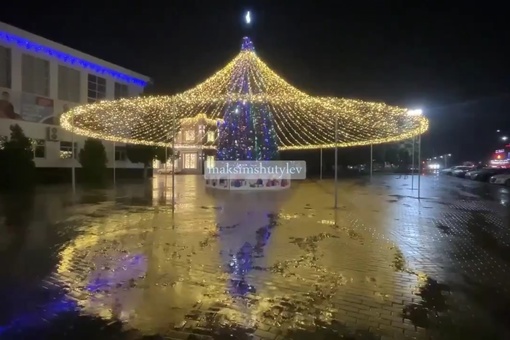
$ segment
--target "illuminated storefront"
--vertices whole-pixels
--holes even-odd
[[[508,144],[502,149],[495,150],[495,151],[490,161],[490,165],[493,167],[499,167],[510,168],[510,144]]]

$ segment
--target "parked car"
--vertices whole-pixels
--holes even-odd
[[[454,176],[463,178],[467,172],[472,171],[475,169],[474,167],[470,166],[457,166],[452,170],[451,174]]]
[[[442,174],[451,175],[453,170],[456,167],[448,167],[450,168],[445,168],[440,170],[441,175]]]
[[[472,170],[465,173],[464,177],[467,179],[475,179],[475,177],[483,170]]]
[[[471,171],[470,171],[465,174],[465,178],[468,178],[473,180],[482,181],[488,181],[491,177],[499,174],[503,174],[510,173],[510,169],[496,168],[487,168],[479,170]]]
[[[453,172],[457,170],[467,170],[465,169],[471,170],[475,170],[477,169],[473,166],[467,166],[462,165],[458,166],[454,166],[449,168],[445,168],[441,170],[440,169],[440,173],[448,175],[453,175]]]
[[[510,186],[510,173],[503,173],[505,174],[500,174],[492,176],[489,181],[490,183],[494,184]]]

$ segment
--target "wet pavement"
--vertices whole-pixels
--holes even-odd
[[[510,299],[510,220],[508,204],[510,194],[508,189],[449,177],[423,177],[418,201],[417,178],[397,179],[393,176],[375,176],[371,184],[365,179],[343,180],[339,187],[339,210],[332,209],[334,187],[331,181],[306,181],[294,184],[287,193],[233,193],[206,191],[201,176],[178,176],[176,182],[176,210],[172,215],[170,183],[158,177],[148,184],[119,184],[115,190],[80,191],[75,197],[64,187],[44,188],[32,196],[2,196],[0,224],[0,260],[2,267],[0,286],[0,339],[378,339],[509,339]]]

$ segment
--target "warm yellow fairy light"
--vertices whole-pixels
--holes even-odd
[[[223,119],[209,119],[206,114],[202,113],[200,113],[194,117],[188,118],[184,118],[180,120],[180,125],[188,125],[195,126],[193,125],[203,124],[210,127],[216,127],[223,122]]]
[[[428,129],[428,120],[421,115],[410,115],[408,109],[376,103],[345,99],[312,97],[288,84],[259,59],[254,51],[244,50],[225,67],[202,83],[187,91],[173,96],[142,97],[100,102],[77,107],[62,115],[61,124],[63,128],[85,136],[118,142],[163,146],[168,144],[168,133],[173,130],[172,122],[176,122],[178,130],[182,125],[203,120],[208,125],[216,124],[232,101],[246,101],[252,103],[266,103],[273,116],[274,124],[280,150],[314,149],[335,147],[335,121],[338,121],[338,147],[345,147],[386,143],[408,139],[423,133]],[[248,78],[249,94],[244,94],[242,87],[231,80]]]

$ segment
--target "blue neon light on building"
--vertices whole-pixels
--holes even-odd
[[[124,82],[134,84],[143,87],[147,86],[147,82],[143,80],[99,65],[71,55],[66,53],[61,52],[40,44],[32,42],[24,38],[19,37],[10,33],[0,30],[0,41],[3,41],[10,45],[15,45],[28,51],[35,53],[40,54],[54,58],[63,63],[74,66],[78,66],[86,70],[102,75],[106,75]]]

